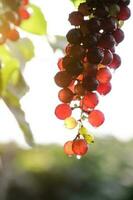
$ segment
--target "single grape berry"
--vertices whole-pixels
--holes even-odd
[[[72,25],[77,26],[81,25],[82,21],[83,23],[84,18],[82,14],[78,11],[75,11],[69,14],[69,19],[68,19],[71,24]]]
[[[112,33],[114,37],[117,44],[118,44],[124,40],[124,32],[119,28],[118,28]]]
[[[67,104],[60,104],[56,107],[55,112],[55,114],[57,118],[61,120],[65,120],[67,118],[71,116],[72,112],[71,107]]]
[[[67,55],[75,58],[76,59],[82,59],[85,55],[85,51],[83,47],[84,46],[78,45],[71,45],[69,44],[66,48],[66,53]]]
[[[81,101],[81,110],[83,105],[84,106],[87,108],[92,109],[96,107],[99,102],[97,94],[93,92],[88,92],[83,98]]]
[[[95,33],[95,32],[99,32],[99,31],[101,27],[101,23],[99,19],[95,18],[91,18],[88,22],[88,27],[89,31]]]
[[[104,52],[104,57],[101,63],[101,64],[106,65],[110,64],[111,63],[113,59],[113,55],[111,51],[109,49],[105,49]]]
[[[106,95],[110,92],[112,87],[110,82],[106,82],[108,83],[100,83],[97,88],[97,92],[101,95]]]
[[[126,6],[122,6],[124,5],[120,6],[120,11],[117,16],[117,17],[119,20],[123,20],[123,21],[128,19],[131,15],[131,13],[130,9]]]
[[[74,154],[79,155],[81,156],[86,154],[88,150],[88,146],[87,142],[83,139],[76,139],[78,140],[74,140],[72,146],[72,152],[73,150]]]
[[[82,13],[83,16],[89,16],[87,15],[91,14],[91,9],[88,5],[87,3],[81,3],[78,8],[78,10],[81,14]]]
[[[82,40],[82,34],[80,30],[78,29],[71,29],[67,34],[66,36],[69,43],[72,44],[80,44]]]
[[[74,154],[74,153],[72,149],[72,147],[73,141],[69,141],[65,143],[64,146],[64,153],[69,156],[75,155]]]
[[[113,32],[117,27],[116,20],[114,18],[110,17],[108,18],[103,19],[101,25],[101,29],[105,30],[103,31],[106,32]]]
[[[98,127],[103,124],[104,120],[105,120],[104,115],[101,111],[97,110],[93,110],[93,112],[92,110],[88,117],[89,122],[92,126],[97,127]]]
[[[98,46],[104,49],[109,49],[113,48],[116,43],[116,42],[112,34],[108,33],[110,34],[106,34],[102,35],[98,43]]]
[[[113,59],[111,63],[109,65],[110,68],[117,69],[121,64],[121,59],[119,55],[114,53],[113,55]]]
[[[99,48],[93,48],[89,50],[87,54],[88,61],[92,64],[97,64],[101,63],[104,57],[104,55],[103,51]]]
[[[58,96],[59,100],[65,103],[70,103],[72,101],[73,97],[74,96],[72,91],[68,88],[64,88],[60,90],[58,94]]]
[[[57,73],[54,78],[56,84],[60,87],[68,87],[70,84],[72,80],[72,76],[65,71],[61,71]]]
[[[96,77],[100,84],[101,83],[106,83],[110,81],[112,77],[112,75],[109,69],[107,68],[102,68],[98,70],[97,75]]]
[[[66,128],[70,129],[74,129],[78,124],[77,120],[75,118],[71,117],[68,117],[70,118],[66,118],[64,121],[64,124]]]

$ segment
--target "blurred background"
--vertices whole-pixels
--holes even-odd
[[[68,14],[75,9],[73,4],[68,0],[58,0],[54,1],[50,0],[30,0],[41,8],[47,21],[48,27],[48,32],[47,36],[36,36],[22,31],[21,34],[31,39],[35,45],[36,55],[26,66],[24,74],[26,80],[30,88],[29,92],[21,101],[23,107],[26,112],[26,118],[30,123],[37,145],[34,149],[30,149],[25,142],[22,134],[15,120],[3,102],[0,103],[0,161],[0,200],[65,200],[133,200],[133,125],[132,121],[133,117],[133,94],[132,90],[133,80],[132,76],[133,72],[132,61],[133,28],[132,30],[133,19],[132,17],[124,24],[123,29],[125,33],[125,40],[118,46],[116,52],[122,57],[122,66],[113,74],[112,85],[112,91],[105,97],[101,97],[99,106],[97,107],[105,113],[106,120],[104,124],[96,130],[87,124],[86,127],[95,135],[96,139],[95,144],[91,146],[88,154],[79,160],[74,157],[69,159],[64,153],[62,146],[66,141],[71,139],[75,136],[75,131],[70,131],[66,130],[62,121],[57,120],[54,114],[55,107],[59,102],[57,98],[58,88],[54,83],[53,78],[58,70],[57,63],[58,59],[63,56],[63,49],[66,44],[65,36],[67,32],[71,27],[68,21]],[[133,6],[133,1],[130,5],[131,11]]]

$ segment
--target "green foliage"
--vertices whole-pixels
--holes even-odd
[[[34,49],[31,41],[27,39],[25,39],[25,43],[23,39],[19,39],[21,40],[15,43],[11,43],[7,45],[1,45],[0,48],[0,58],[2,63],[2,67],[0,71],[0,87],[1,85],[0,91],[1,97],[4,101],[16,119],[20,127],[24,134],[25,139],[28,144],[31,145],[34,143],[32,133],[28,123],[27,123],[25,119],[25,115],[22,109],[19,101],[20,101],[21,97],[23,97],[29,89],[25,81],[21,71],[21,58],[22,60],[22,57],[24,62],[29,61],[34,55]],[[18,54],[19,54],[18,58],[15,54],[16,51],[18,56]],[[12,53],[13,54],[15,55],[13,57]]]
[[[44,15],[42,13],[40,8],[32,4],[30,4],[29,7],[32,11],[32,13],[29,19],[22,21],[21,25],[20,26],[22,29],[28,32],[40,35],[43,35],[47,33],[47,25]]]
[[[86,2],[86,0],[69,0],[75,5],[73,6],[78,7],[80,3]]]

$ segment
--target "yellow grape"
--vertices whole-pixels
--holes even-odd
[[[84,127],[82,127],[79,129],[79,133],[83,136],[84,136],[88,134],[88,130]]]
[[[75,118],[71,117],[68,117],[70,118],[66,118],[64,121],[64,124],[66,128],[70,129],[74,129],[77,125],[78,123]]]
[[[89,134],[88,135],[84,135],[84,139],[86,140],[87,144],[95,143],[94,142],[94,136]]]

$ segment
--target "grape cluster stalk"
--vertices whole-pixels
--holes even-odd
[[[30,14],[27,9],[27,5],[29,4],[29,0],[1,0],[0,3],[0,45],[5,44],[7,40],[16,41],[20,38],[20,35],[16,27],[20,25],[22,21],[28,19],[30,16]]]
[[[73,129],[78,126],[78,132],[75,138],[71,141],[67,141],[64,145],[64,152],[69,156],[76,155],[81,156],[87,153],[90,144],[94,142],[94,136],[88,132],[87,128],[83,124],[83,120],[87,120],[94,127],[99,127],[104,123],[105,119],[104,114],[100,110],[95,108],[99,102],[99,95],[106,96],[111,90],[111,86],[112,70],[116,70],[121,64],[121,57],[115,52],[115,48],[124,40],[124,33],[121,28],[124,21],[125,21],[130,17],[131,13],[129,8],[130,0],[86,0],[86,2],[80,4],[77,11],[70,13],[68,19],[73,27],[66,35],[68,43],[65,49],[65,56],[58,61],[59,72],[54,76],[55,83],[62,88],[58,93],[58,97],[61,102],[55,109],[55,114],[58,119],[63,120],[66,128]],[[81,114],[79,119],[75,119],[72,114],[75,109],[80,109]]]

